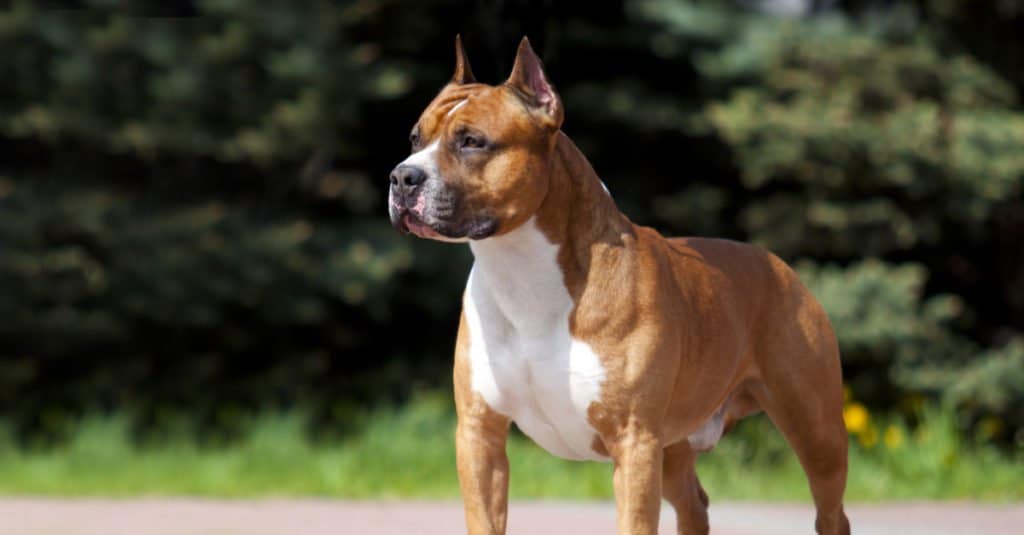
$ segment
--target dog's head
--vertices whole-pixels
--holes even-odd
[[[412,153],[390,173],[389,212],[392,224],[401,232],[411,232],[421,237],[446,241],[479,240],[508,232],[527,221],[539,208],[548,190],[549,164],[563,116],[561,101],[544,74],[541,62],[525,37],[520,44],[511,75],[503,84],[493,86],[476,82],[460,40],[456,36],[456,66],[454,76],[423,112],[410,134]]]

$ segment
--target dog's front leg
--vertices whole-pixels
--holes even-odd
[[[623,535],[657,535],[658,527],[661,499],[661,486],[663,451],[660,442],[655,434],[644,430],[627,430],[615,447],[614,489],[616,497],[619,533]]]
[[[463,498],[467,526],[469,535],[504,535],[506,527],[509,468],[506,448],[509,420],[488,408],[484,402],[478,398],[460,411],[456,434],[457,469]]]

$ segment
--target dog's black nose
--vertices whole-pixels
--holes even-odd
[[[405,192],[409,192],[426,180],[427,176],[425,172],[419,167],[404,165],[400,165],[393,170],[390,175],[390,183],[392,188]]]

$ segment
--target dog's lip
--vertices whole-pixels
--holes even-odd
[[[442,234],[425,223],[419,218],[414,210],[402,204],[398,203],[393,199],[388,199],[391,206],[391,218],[392,226],[402,234],[407,234],[411,233],[422,238],[445,238]]]
[[[392,203],[391,221],[393,228],[403,235],[409,233],[409,229],[405,222],[405,217],[408,212],[405,208],[396,205]]]
[[[440,233],[421,221],[413,212],[408,210],[403,212],[400,218],[400,224],[406,231],[422,238],[434,238],[443,237]]]

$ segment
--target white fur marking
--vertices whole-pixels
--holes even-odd
[[[430,177],[434,177],[438,174],[437,157],[437,153],[439,146],[439,142],[435,141],[418,152],[412,154],[398,165],[415,166],[420,167],[425,170]]]
[[[588,408],[598,397],[606,374],[599,357],[587,343],[573,338],[569,329],[569,315],[574,305],[557,262],[558,247],[548,241],[532,219],[521,227],[503,236],[470,242],[476,259],[468,281],[464,301],[464,310],[469,332],[469,352],[472,388],[495,410],[510,417],[524,433],[553,455],[576,460],[608,460],[592,449],[595,431],[588,421]]]
[[[723,405],[706,421],[692,434],[688,436],[688,441],[693,449],[699,451],[706,451],[712,449],[721,438],[724,431],[724,414],[725,406]]]
[[[446,117],[450,117],[452,115],[460,108],[466,104],[468,99],[464,99],[454,106],[446,113]]]

